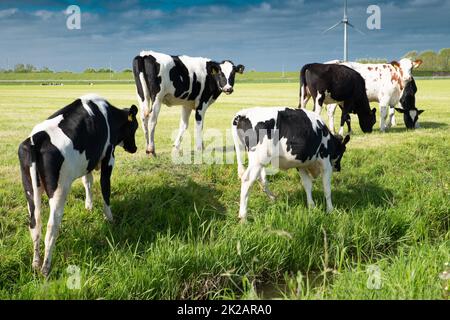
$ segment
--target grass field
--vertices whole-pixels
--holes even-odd
[[[156,159],[145,158],[142,130],[137,132],[138,153],[131,156],[118,147],[112,182],[112,208],[116,221],[112,226],[103,220],[99,175],[95,173],[94,210],[88,213],[84,208],[84,190],[80,180],[74,184],[65,209],[65,214],[54,254],[52,271],[47,281],[31,271],[32,245],[27,226],[27,209],[21,184],[17,155],[18,145],[29,133],[34,125],[82,94],[93,92],[103,95],[114,105],[124,107],[136,102],[134,85],[66,85],[62,87],[23,86],[17,85],[0,86],[0,273],[0,299],[58,298],[117,299],[203,299],[258,298],[321,299],[439,299],[448,298],[447,283],[439,278],[450,259],[450,80],[418,81],[418,106],[426,109],[421,118],[421,129],[406,132],[401,116],[397,114],[398,125],[387,133],[362,134],[354,120],[354,133],[342,162],[342,172],[334,174],[332,186],[333,203],[336,209],[332,214],[325,214],[321,182],[317,181],[312,194],[319,208],[308,210],[298,174],[293,170],[269,177],[271,189],[279,196],[276,202],[271,202],[256,184],[253,188],[249,203],[249,223],[239,224],[237,219],[240,184],[235,165],[174,165],[171,161],[172,131],[178,127],[180,107],[162,108],[156,132]],[[242,108],[258,105],[298,105],[298,84],[294,83],[238,83],[232,96],[221,96],[206,114],[205,128],[227,129],[235,112]],[[81,289],[69,289],[65,283],[73,276],[67,269],[70,264],[81,270]],[[44,201],[44,223],[48,216],[48,203]],[[189,132],[193,135],[193,118]]]

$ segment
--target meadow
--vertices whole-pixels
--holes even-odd
[[[28,215],[21,183],[17,154],[18,145],[29,133],[34,125],[83,94],[95,92],[105,97],[115,106],[126,107],[137,103],[133,84],[110,84],[50,86],[0,85],[0,278],[0,299],[243,299],[274,298],[299,299],[448,299],[448,281],[440,278],[450,262],[450,80],[418,80],[417,106],[426,110],[420,117],[421,129],[406,132],[401,115],[397,113],[397,126],[382,135],[377,129],[371,134],[362,134],[354,117],[354,133],[342,161],[342,171],[334,174],[332,185],[334,212],[326,214],[321,181],[314,183],[313,196],[318,208],[307,210],[305,195],[297,172],[293,170],[268,177],[271,189],[279,197],[272,203],[256,183],[252,190],[249,203],[249,222],[238,224],[240,182],[238,178],[236,164],[173,164],[171,158],[172,132],[178,128],[180,107],[162,107],[156,132],[156,158],[146,158],[141,127],[137,133],[138,152],[131,156],[119,147],[116,152],[116,165],[113,172],[111,203],[115,224],[104,222],[98,171],[94,175],[94,208],[92,212],[84,210],[84,189],[80,181],[74,183],[65,208],[65,212],[54,254],[52,272],[47,280],[31,270],[32,244],[27,225]],[[298,84],[269,81],[239,81],[232,96],[222,95],[206,114],[205,129],[218,129],[222,132],[229,128],[232,117],[240,109],[255,106],[287,105],[295,107],[298,103]],[[72,279],[71,264],[81,271],[80,289],[71,289],[66,283]],[[44,233],[48,214],[48,202],[43,200]],[[193,138],[194,120],[191,116],[189,132]],[[232,153],[232,144],[227,144],[226,151]]]

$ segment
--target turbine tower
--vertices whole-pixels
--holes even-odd
[[[325,33],[335,28],[341,24],[345,25],[344,26],[344,61],[348,61],[348,26],[352,27],[353,28],[360,33],[364,35],[364,32],[363,32],[350,23],[347,14],[347,0],[344,0],[344,14],[343,19],[331,27],[325,30],[323,33]]]

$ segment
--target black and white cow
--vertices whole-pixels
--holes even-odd
[[[232,61],[227,60],[216,62],[206,58],[184,56],[172,56],[152,51],[142,51],[133,61],[133,71],[135,79],[144,133],[146,141],[146,153],[155,155],[154,132],[162,102],[168,106],[179,105],[183,106],[179,128],[179,132],[174,143],[174,148],[179,149],[183,135],[188,126],[190,114],[195,109],[196,131],[196,150],[203,150],[202,137],[203,124],[206,110],[223,93],[232,94],[236,73],[243,73],[244,65],[234,65]]]
[[[65,201],[74,180],[81,177],[86,191],[86,198],[85,205],[86,209],[91,210],[93,205],[91,188],[93,183],[92,170],[101,169],[101,187],[104,203],[104,215],[107,220],[112,221],[113,217],[110,208],[110,179],[114,164],[114,150],[117,145],[121,145],[127,152],[135,153],[137,149],[135,142],[135,135],[138,125],[136,117],[138,110],[134,105],[127,109],[118,109],[111,105],[104,99],[95,95],[85,95],[55,113],[45,121],[35,126],[27,139],[20,144],[18,154],[20,162],[23,186],[28,204],[29,216],[29,228],[34,246],[33,268],[38,269],[41,263],[40,254],[41,222],[41,198],[44,191],[49,197],[50,212],[45,241],[45,254],[41,270],[44,275],[48,275],[51,264],[52,252],[63,215]]]
[[[344,122],[347,122],[350,132],[350,113],[357,113],[360,126],[363,132],[370,133],[376,121],[376,108],[371,110],[365,87],[365,81],[359,73],[350,68],[341,65],[313,63],[305,65],[301,70],[300,75],[301,86],[300,89],[300,103],[299,107],[304,108],[310,96],[314,98],[314,109],[316,113],[320,114],[323,103],[328,104],[335,103],[342,106],[341,127],[340,133],[342,136]]]
[[[298,170],[306,193],[308,206],[313,208],[314,204],[311,191],[313,179],[322,173],[324,190],[328,212],[333,210],[331,198],[331,179],[332,171],[340,171],[340,162],[346,149],[346,145],[350,139],[349,134],[344,138],[331,134],[319,115],[305,109],[292,109],[284,107],[278,107],[270,108],[261,107],[257,108],[245,109],[237,113],[232,122],[232,133],[237,154],[238,174],[241,179],[241,189],[239,219],[245,220],[247,213],[247,208],[249,189],[255,181],[259,179],[266,194],[273,200],[275,196],[268,190],[265,167],[269,164],[283,170],[294,168]],[[243,164],[243,153],[246,149],[248,153],[248,166],[246,170]]]
[[[403,114],[405,126],[409,129],[413,129],[418,128],[419,124],[418,123],[418,116],[425,111],[424,110],[420,110],[416,108],[415,99],[415,95],[417,91],[417,87],[414,79],[412,77],[412,80],[406,84],[405,88],[401,97],[399,101],[400,106],[398,109],[397,107],[394,109]]]
[[[404,90],[409,82],[413,79],[412,74],[413,69],[418,68],[421,64],[423,60],[412,60],[408,58],[404,58],[399,61],[393,61],[389,63],[369,64],[365,64],[354,62],[343,62],[337,60],[326,62],[328,64],[335,64],[344,65],[358,72],[365,80],[366,91],[369,102],[378,102],[380,107],[380,130],[383,132],[396,124],[395,121],[395,112],[394,108],[399,102]],[[336,103],[328,105],[329,128],[334,132],[334,112],[336,108]]]

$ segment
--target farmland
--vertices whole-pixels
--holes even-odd
[[[335,212],[325,214],[322,187],[319,181],[314,184],[313,195],[318,207],[309,211],[306,207],[306,198],[297,172],[293,170],[269,177],[270,188],[279,197],[272,203],[256,184],[253,188],[249,203],[249,222],[240,225],[237,218],[240,185],[235,164],[173,164],[171,156],[172,132],[178,128],[180,107],[162,108],[156,130],[156,158],[148,159],[143,151],[144,141],[141,129],[137,133],[138,154],[130,155],[118,147],[112,181],[111,207],[116,220],[114,224],[104,222],[98,172],[94,174],[94,208],[92,212],[84,210],[84,189],[80,181],[75,182],[69,196],[53,259],[53,268],[48,280],[31,271],[32,245],[27,226],[27,208],[21,184],[16,149],[35,124],[83,94],[95,92],[105,97],[115,106],[126,107],[137,103],[133,84],[110,84],[49,86],[0,85],[0,268],[0,299],[175,299],[285,298],[295,299],[441,299],[446,297],[445,282],[439,278],[450,258],[450,80],[418,80],[417,107],[426,110],[420,117],[421,129],[407,132],[400,114],[396,114],[398,125],[385,134],[378,133],[378,123],[373,134],[363,135],[354,120],[354,134],[342,161],[342,171],[333,175],[332,193]],[[250,73],[238,83],[232,96],[222,96],[206,113],[205,129],[216,129],[224,133],[235,113],[244,107],[281,105],[298,106],[298,85],[296,81],[278,81],[279,75]],[[80,270],[81,289],[71,289],[65,284],[72,275],[67,269],[71,264]],[[48,202],[43,201],[44,224],[48,216]],[[192,116],[188,133],[193,137],[194,120]],[[286,78],[296,79],[296,73],[287,73]],[[376,286],[369,285],[376,272]],[[232,146],[228,143],[226,150],[231,153]]]

